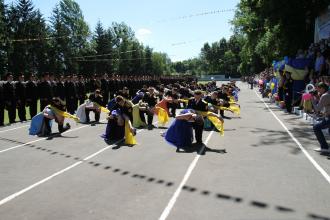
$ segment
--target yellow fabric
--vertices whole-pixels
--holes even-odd
[[[304,100],[303,102],[303,106],[304,112],[309,113],[313,111],[313,108],[311,100]]]
[[[274,75],[276,78],[280,78],[280,74],[277,70],[276,72],[275,70]]]
[[[230,107],[228,108],[226,107],[216,106],[214,106],[220,110],[229,111],[231,111],[239,116],[240,116],[240,109],[239,105],[235,103],[236,104],[230,104]]]
[[[93,102],[94,105],[102,111],[100,112],[103,112],[109,114],[110,112],[108,109],[102,106],[95,102]]]
[[[140,127],[146,126],[146,123],[145,123],[141,120],[139,106],[138,104],[134,105],[133,106],[133,127],[139,128]]]
[[[234,96],[229,96],[230,100],[229,102],[235,102],[235,100]]]
[[[156,107],[158,111],[158,119],[159,123],[163,126],[169,121],[169,116],[167,112],[167,111],[160,107]]]
[[[291,74],[291,78],[294,80],[303,80],[308,73],[308,71],[304,70],[302,70],[296,69],[288,65],[285,65],[285,71],[290,72]]]
[[[213,116],[209,116],[207,117],[219,132],[221,136],[224,136],[224,125],[217,117]]]
[[[275,83],[273,82],[272,82],[270,88],[272,91],[275,87]]]
[[[75,120],[77,122],[81,121],[80,120],[79,118],[75,116],[70,114],[70,113],[62,111],[63,110],[60,110],[57,108],[51,105],[48,105],[49,108],[57,114],[65,118],[69,118]]]
[[[129,127],[128,121],[125,120],[125,144],[132,145],[133,145],[137,144],[136,140]]]
[[[187,99],[178,99],[179,102],[182,102],[188,104],[189,100]]]
[[[212,112],[204,112],[198,111],[196,112],[204,117],[207,117],[210,121],[215,127],[219,132],[220,135],[223,136],[224,136],[224,125],[220,120],[220,119],[214,116]]]
[[[237,105],[235,105],[231,104],[229,108],[229,109],[239,116],[240,116],[240,107]]]

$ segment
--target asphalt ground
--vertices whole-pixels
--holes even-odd
[[[225,136],[221,137],[217,132],[205,131],[203,137],[206,146],[203,152],[198,150],[188,153],[176,153],[175,148],[169,145],[160,134],[167,129],[139,130],[137,137],[138,145],[131,147],[118,143],[111,145],[104,142],[100,136],[105,130],[106,124],[86,125],[71,123],[72,129],[63,134],[48,138],[28,136],[28,123],[20,123],[0,128],[0,220],[25,219],[37,220],[92,219],[222,219],[228,220],[289,219],[330,219],[330,161],[328,157],[312,151],[318,146],[310,124],[294,115],[289,115],[259,97],[255,90],[250,90],[246,84],[239,83],[241,90],[239,100],[241,107],[241,118],[227,112],[231,119],[225,119]]]

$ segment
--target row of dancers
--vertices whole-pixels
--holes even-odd
[[[118,95],[111,100],[106,107],[101,105],[103,104],[101,91],[97,89],[94,93],[90,94],[88,100],[83,104],[78,107],[75,116],[65,111],[65,103],[59,98],[53,98],[52,103],[32,119],[29,131],[30,135],[47,136],[52,135],[52,126],[55,122],[58,126],[58,132],[62,133],[70,129],[70,124],[65,122],[65,117],[81,123],[90,123],[90,113],[94,111],[95,123],[99,122],[101,113],[106,114],[106,119],[107,123],[105,131],[101,136],[108,143],[124,140],[126,145],[136,145],[136,136],[138,128],[147,128],[151,130],[155,127],[153,123],[154,116],[158,116],[158,127],[164,127],[168,123],[170,116],[174,118],[171,124],[163,135],[166,141],[178,149],[188,150],[191,146],[194,138],[199,146],[203,144],[203,130],[206,128],[212,129],[213,128],[223,135],[224,131],[224,111],[230,111],[239,115],[240,113],[240,107],[238,103],[238,97],[239,89],[233,81],[218,88],[214,82],[206,91],[198,89],[188,92],[192,95],[189,98],[183,97],[173,88],[166,93],[160,95],[154,87],[142,88],[131,101],[122,95]],[[176,113],[176,108],[183,108],[177,116]]]

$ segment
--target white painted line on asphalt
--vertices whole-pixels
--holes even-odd
[[[297,145],[301,150],[307,158],[313,165],[322,175],[330,185],[330,177],[327,173],[313,158],[302,145],[294,136],[285,125],[276,115],[270,108],[268,104],[262,99],[258,93],[254,90],[256,94],[259,98],[264,104],[270,112],[274,117],[280,124],[289,135],[292,139]]]
[[[22,128],[28,127],[30,125],[26,125],[24,126],[18,127],[5,130],[1,130],[0,133],[8,132],[9,131],[16,130]]]
[[[86,157],[80,161],[77,162],[53,174],[29,186],[1,200],[0,201],[0,206],[1,206],[12,200],[25,193],[42,184],[54,178],[55,177],[60,175],[70,170],[88,160],[98,155],[112,147],[124,140],[123,139],[118,141],[113,144],[103,148],[100,150]],[[137,133],[144,131],[145,130],[138,130]],[[159,123],[157,122],[153,123],[155,124]]]
[[[0,206],[1,206],[10,201],[23,194],[40,185],[65,172],[83,163],[82,161],[79,161],[66,168],[61,170],[46,178],[30,186],[23,189],[22,190],[15,193],[5,198],[0,201]]]
[[[189,166],[180,184],[173,195],[163,212],[160,217],[159,220],[165,220],[169,215],[175,203],[181,192],[184,185],[185,185],[189,178],[199,159],[201,155],[200,154],[205,148],[205,147],[209,141],[214,131],[211,131],[211,132],[207,138],[203,147],[200,151],[198,155],[197,155]]]
[[[57,136],[55,135],[51,136],[43,138],[42,138],[32,141],[19,145],[15,146],[2,150],[0,150],[0,154],[6,152],[19,148],[29,145],[33,143],[34,143],[45,140],[52,137]],[[62,133],[62,134],[69,133],[74,131],[79,130],[83,128],[87,127],[90,125],[86,125],[73,129],[71,129],[67,131]]]

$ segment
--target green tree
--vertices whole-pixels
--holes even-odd
[[[153,51],[152,50],[148,45],[145,49],[145,69],[144,73],[149,74],[153,74],[152,56]]]
[[[9,70],[14,73],[25,72],[25,73],[32,72],[39,72],[47,70],[48,58],[48,50],[49,48],[47,44],[48,30],[45,22],[39,10],[35,10],[31,0],[20,0],[17,5],[11,5],[9,9],[8,16],[9,37],[11,40],[10,50],[8,50],[9,58]]]
[[[0,77],[4,74],[6,73],[7,63],[8,63],[7,50],[7,44],[8,44],[7,40],[8,37],[6,21],[6,8],[3,0],[0,0]]]
[[[77,73],[79,70],[79,65],[76,59],[71,59],[78,56],[79,56],[86,47],[88,47],[88,42],[87,38],[89,37],[90,33],[89,28],[87,24],[84,20],[84,18],[81,10],[79,4],[72,0],[61,0],[58,11],[61,24],[62,32],[67,33],[68,41],[68,46],[62,45],[63,51],[60,51],[61,57],[65,64],[66,72],[72,72]],[[64,35],[60,37],[65,37]]]

